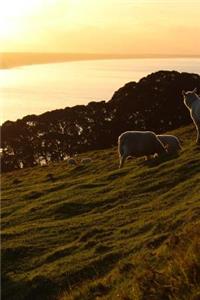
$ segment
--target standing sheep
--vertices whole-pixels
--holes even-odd
[[[138,157],[143,156],[147,156],[147,158],[156,153],[159,155],[167,153],[166,152],[166,150],[164,146],[157,137],[156,134],[150,131],[128,131],[121,134],[118,139],[118,147],[120,162],[119,168],[123,167],[124,162],[128,156],[133,156]]]
[[[186,91],[188,92],[182,91],[182,93],[184,97],[184,103],[189,110],[190,111],[190,115],[193,121],[197,131],[197,136],[196,143],[199,144],[200,144],[200,97],[196,94],[197,90],[196,88],[192,91]]]
[[[157,135],[158,138],[162,143],[165,147],[165,149],[167,149],[168,154],[176,154],[182,149],[180,143],[179,139],[176,136],[172,135]]]

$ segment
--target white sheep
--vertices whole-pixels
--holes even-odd
[[[184,103],[189,110],[190,111],[190,115],[193,121],[197,131],[197,136],[196,143],[199,144],[200,144],[200,97],[196,94],[197,90],[196,88],[192,91],[186,91],[188,92],[182,91],[182,93],[184,97]]]
[[[47,159],[42,156],[40,156],[38,160],[38,161],[40,165],[40,166],[45,167],[49,164],[48,163]]]
[[[176,136],[172,135],[157,135],[158,138],[162,143],[165,147],[165,149],[167,149],[168,154],[176,154],[182,149],[180,143],[179,139]]]
[[[154,132],[148,131],[128,131],[121,134],[118,139],[118,147],[120,162],[119,168],[123,167],[124,162],[128,156],[132,156],[136,157],[145,156],[147,157],[147,159],[151,157],[151,155],[157,154],[159,155],[164,154],[167,152],[164,146],[160,140],[159,140]]]
[[[81,164],[87,164],[92,162],[92,159],[88,157],[89,158],[82,158],[81,160]]]

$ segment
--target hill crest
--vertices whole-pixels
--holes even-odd
[[[159,71],[141,79],[138,83],[134,82],[127,83],[125,86],[116,91],[110,101],[91,102],[87,105],[78,105],[74,107],[56,110],[38,116],[34,115],[27,116],[22,119],[15,122],[7,121],[1,127],[1,148],[3,149],[2,166],[3,171],[18,169],[22,162],[24,167],[34,166],[38,164],[41,157],[46,160],[51,161],[61,161],[67,155],[71,155],[97,149],[103,149],[111,147],[115,145],[118,137],[121,133],[127,130],[151,130],[159,133],[178,128],[191,122],[189,114],[183,103],[182,94],[182,90],[192,90],[195,86],[200,91],[200,76],[197,74],[181,73],[174,71]]]

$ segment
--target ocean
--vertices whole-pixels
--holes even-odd
[[[0,97],[1,103],[0,107],[1,111],[0,121],[1,123],[7,120],[15,121],[17,119],[29,114],[38,114],[55,109],[63,108],[80,104],[86,104],[92,101],[110,100],[114,92],[128,82],[133,81],[137,81],[149,74],[161,70],[173,70],[183,72],[200,73],[200,58],[183,58],[149,59],[123,59],[101,60],[79,61],[23,66],[15,68],[0,70]]]

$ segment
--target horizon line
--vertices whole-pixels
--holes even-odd
[[[0,54],[48,54],[67,55],[80,55],[105,56],[121,56],[126,57],[135,56],[139,57],[148,56],[160,56],[180,57],[200,57],[200,53],[191,54],[187,53],[183,54],[177,53],[113,53],[97,52],[99,53],[91,52],[67,52],[47,51],[4,51],[0,51]]]
[[[44,64],[67,62],[77,61],[102,60],[125,59],[157,59],[194,58],[200,58],[200,54],[160,54],[152,53],[136,54],[104,53],[90,53],[54,52],[0,52],[0,69],[9,69],[13,68],[27,65]]]

